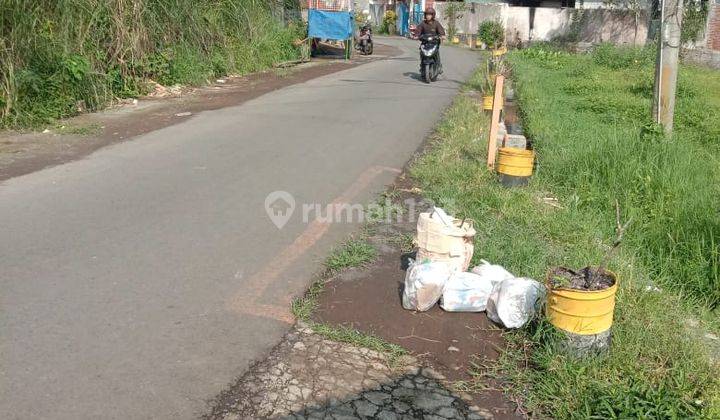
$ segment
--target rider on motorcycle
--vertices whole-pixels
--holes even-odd
[[[443,27],[436,19],[436,12],[434,8],[428,7],[424,13],[424,21],[418,25],[416,34],[419,39],[423,34],[439,36],[443,41],[445,38],[445,31]],[[439,52],[438,50],[437,61],[440,75],[443,72]]]

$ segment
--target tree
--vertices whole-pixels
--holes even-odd
[[[444,13],[448,26],[448,36],[450,39],[454,38],[457,33],[457,29],[456,25],[458,20],[462,18],[466,9],[466,4],[463,2],[457,2],[453,1],[445,3]]]

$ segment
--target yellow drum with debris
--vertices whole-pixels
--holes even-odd
[[[549,291],[547,307],[547,315],[550,323],[561,330],[580,335],[595,335],[606,331],[612,327],[615,304],[615,297],[618,286],[616,274],[606,270],[614,279],[614,285],[604,290],[592,291],[587,291],[561,288],[553,289],[551,285],[549,273],[547,281]]]
[[[499,174],[512,176],[515,177],[528,177],[532,175],[535,156],[535,151],[515,148],[504,147],[499,149],[498,156],[497,170]]]

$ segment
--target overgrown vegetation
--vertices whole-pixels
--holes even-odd
[[[719,288],[718,279],[718,144],[720,73],[685,66],[681,72],[677,133],[673,139],[665,139],[649,124],[652,83],[651,52],[603,47],[594,54],[578,56],[544,48],[512,53],[515,94],[520,98],[525,127],[539,155],[539,165],[529,188],[505,189],[485,167],[486,139],[487,117],[477,113],[476,99],[461,94],[442,122],[430,151],[415,163],[411,173],[431,200],[453,200],[458,212],[475,220],[477,232],[475,260],[483,259],[503,265],[516,274],[544,280],[548,268],[555,266],[580,267],[602,260],[614,235],[616,198],[626,218],[633,217],[633,228],[625,234],[624,247],[608,266],[620,276],[612,349],[608,356],[577,360],[563,353],[555,330],[542,320],[526,330],[508,333],[509,349],[499,367],[479,366],[477,376],[501,374],[533,413],[559,418],[718,418],[720,411],[720,369],[711,363],[707,349],[688,328],[689,321],[699,320],[702,328],[717,332],[720,328],[717,310]],[[480,71],[470,85],[478,85],[484,75]]]
[[[146,92],[148,79],[165,85],[201,83],[216,76],[232,73],[247,73],[267,68],[275,62],[296,58],[298,52],[292,41],[300,35],[301,27],[295,23],[283,25],[283,17],[298,6],[297,0],[8,0],[0,2],[0,127],[33,126],[77,113],[79,109],[95,110],[104,106],[116,97],[130,97]]]
[[[552,183],[554,192],[576,199],[578,209],[612,227],[612,206],[616,198],[636,221],[634,236],[627,237],[628,243],[654,280],[687,294],[708,307],[718,307],[720,300],[720,214],[712,209],[720,209],[720,77],[717,72],[685,66],[680,71],[675,130],[672,140],[663,138],[651,122],[650,113],[653,85],[654,51],[606,46],[598,47],[592,55],[577,56],[556,52],[559,56],[549,60],[531,51],[514,56],[518,90],[523,94],[523,109],[529,134],[538,142],[543,158],[542,180]]]
[[[681,43],[691,42],[698,39],[699,36],[705,31],[709,9],[709,0],[685,0],[683,5],[684,9],[681,33]]]
[[[499,21],[489,20],[481,22],[478,28],[478,38],[489,48],[495,48],[499,47],[503,44],[505,35],[505,30],[502,24]]]

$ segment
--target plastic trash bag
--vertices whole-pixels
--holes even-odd
[[[450,269],[447,263],[426,261],[418,263],[411,260],[410,265],[406,273],[402,302],[404,308],[409,310],[424,311],[428,310],[437,303],[450,276]]]
[[[459,272],[451,275],[445,286],[441,300],[439,305],[445,310],[451,312],[480,312],[485,311],[488,299],[493,289],[493,283],[486,277],[481,276],[477,274],[466,272]]]
[[[506,279],[494,286],[487,303],[487,314],[490,319],[495,322],[501,324],[507,328],[520,328],[533,318],[542,305],[545,297],[546,291],[545,287],[537,281],[526,278],[513,278]]]
[[[479,275],[485,279],[491,281],[494,285],[503,281],[507,279],[516,278],[513,274],[509,272],[503,267],[499,265],[494,265],[484,260],[481,260],[481,264],[475,267],[470,271],[473,273]]]

